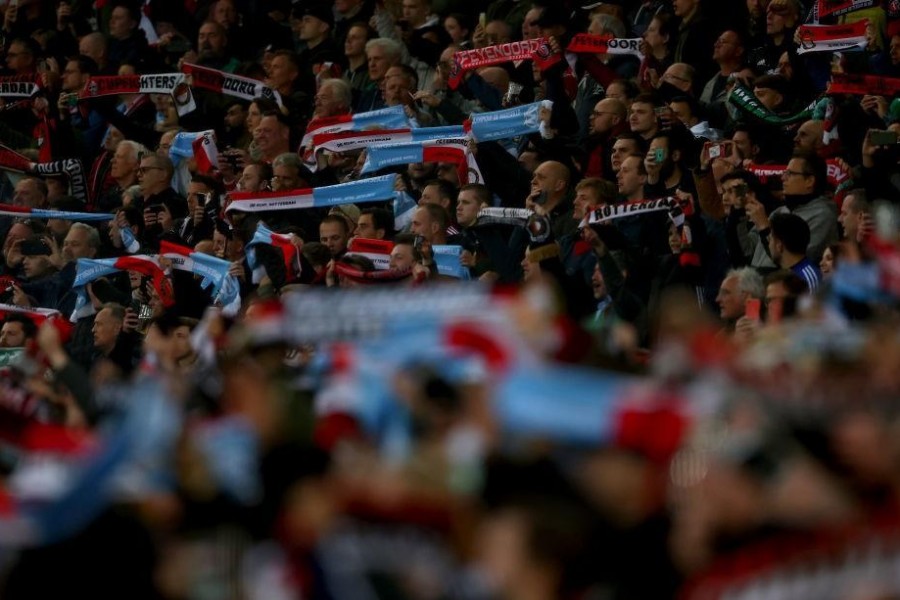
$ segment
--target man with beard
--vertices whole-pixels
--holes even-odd
[[[695,186],[692,175],[683,166],[682,160],[683,154],[683,145],[672,132],[659,133],[652,139],[644,161],[644,165],[647,172],[647,183],[644,190],[647,198],[657,198],[667,196],[674,196],[677,190],[695,195]]]
[[[198,64],[213,69],[233,73],[240,63],[236,58],[227,56],[228,38],[226,29],[216,21],[208,20],[202,24],[198,32],[197,46],[198,52]]]

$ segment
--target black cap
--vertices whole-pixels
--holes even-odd
[[[22,256],[32,256],[51,255],[52,253],[51,249],[43,239],[37,237],[33,237],[23,241],[20,247]]]
[[[562,6],[558,4],[553,4],[544,8],[539,18],[535,20],[534,25],[540,28],[547,28],[557,26],[569,27],[571,20],[571,14]]]
[[[335,23],[335,19],[333,10],[330,4],[315,3],[311,3],[300,7],[295,7],[295,15],[298,11],[300,17],[307,16],[314,17],[327,24],[331,27],[333,27]]]

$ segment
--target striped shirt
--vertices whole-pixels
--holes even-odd
[[[819,268],[811,263],[808,258],[804,258],[789,269],[805,280],[810,293],[816,292],[822,280],[822,276]]]

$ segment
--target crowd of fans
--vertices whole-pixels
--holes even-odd
[[[74,594],[95,598],[507,598],[828,598],[853,600],[900,598],[900,318],[900,4],[894,0],[383,0],[143,0],[7,0],[0,10],[0,239],[0,597],[12,599]],[[376,167],[366,129],[417,148],[422,161]],[[481,126],[518,114],[514,133],[479,139]],[[322,134],[343,133],[363,140],[323,149]],[[537,40],[538,52],[522,58],[520,40]],[[368,197],[387,175],[391,193]],[[424,139],[448,143],[438,156]]]

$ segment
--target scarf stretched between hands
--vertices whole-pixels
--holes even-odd
[[[510,42],[489,47],[458,51],[454,54],[448,84],[451,89],[457,89],[462,82],[465,73],[484,67],[509,62],[527,60],[533,60],[542,71],[559,62],[562,58],[561,54],[552,52],[548,41],[545,37],[534,39]]]
[[[183,63],[182,72],[191,77],[190,86],[219,93],[227,96],[236,97],[250,102],[256,99],[264,98],[275,101],[279,107],[283,105],[282,99],[279,93],[257,80],[210,68],[188,63]]]
[[[171,284],[160,265],[157,257],[146,255],[136,255],[116,258],[102,259],[87,259],[81,258],[77,260],[76,274],[73,287],[77,297],[75,308],[70,320],[74,322],[82,317],[94,314],[94,309],[87,294],[86,285],[104,276],[124,271],[132,270],[151,278],[152,284],[166,308],[175,304],[174,295]]]
[[[741,85],[736,85],[728,97],[728,101],[743,113],[751,116],[758,120],[771,125],[780,126],[792,125],[809,119],[812,114],[812,105],[806,108],[794,115],[784,117],[777,115],[763,105],[749,89]]]
[[[202,278],[202,287],[206,289],[212,286],[212,296],[215,303],[222,306],[223,315],[231,317],[236,316],[241,307],[240,286],[235,277],[228,274],[230,263],[225,260],[206,254],[194,251],[189,247],[178,245],[163,239],[160,243],[160,256],[169,259],[174,269],[192,273]]]
[[[191,112],[197,108],[190,88],[183,73],[163,73],[159,74],[117,76],[92,76],[79,94],[80,99],[112,95],[129,94],[164,94],[171,95],[178,115],[182,116]]]
[[[387,143],[374,144],[368,148],[365,162],[361,170],[362,174],[374,172],[386,167],[410,163],[439,162],[452,163],[456,165],[459,180],[469,183],[481,183],[483,178],[474,157],[468,149],[466,138],[445,138],[433,140],[412,142],[399,144]]]
[[[8,170],[44,176],[48,176],[64,174],[68,176],[71,194],[82,202],[87,204],[87,186],[82,163],[79,159],[65,159],[46,162],[35,162],[5,146],[0,145],[0,169]],[[62,217],[46,217],[50,218],[64,218]]]

